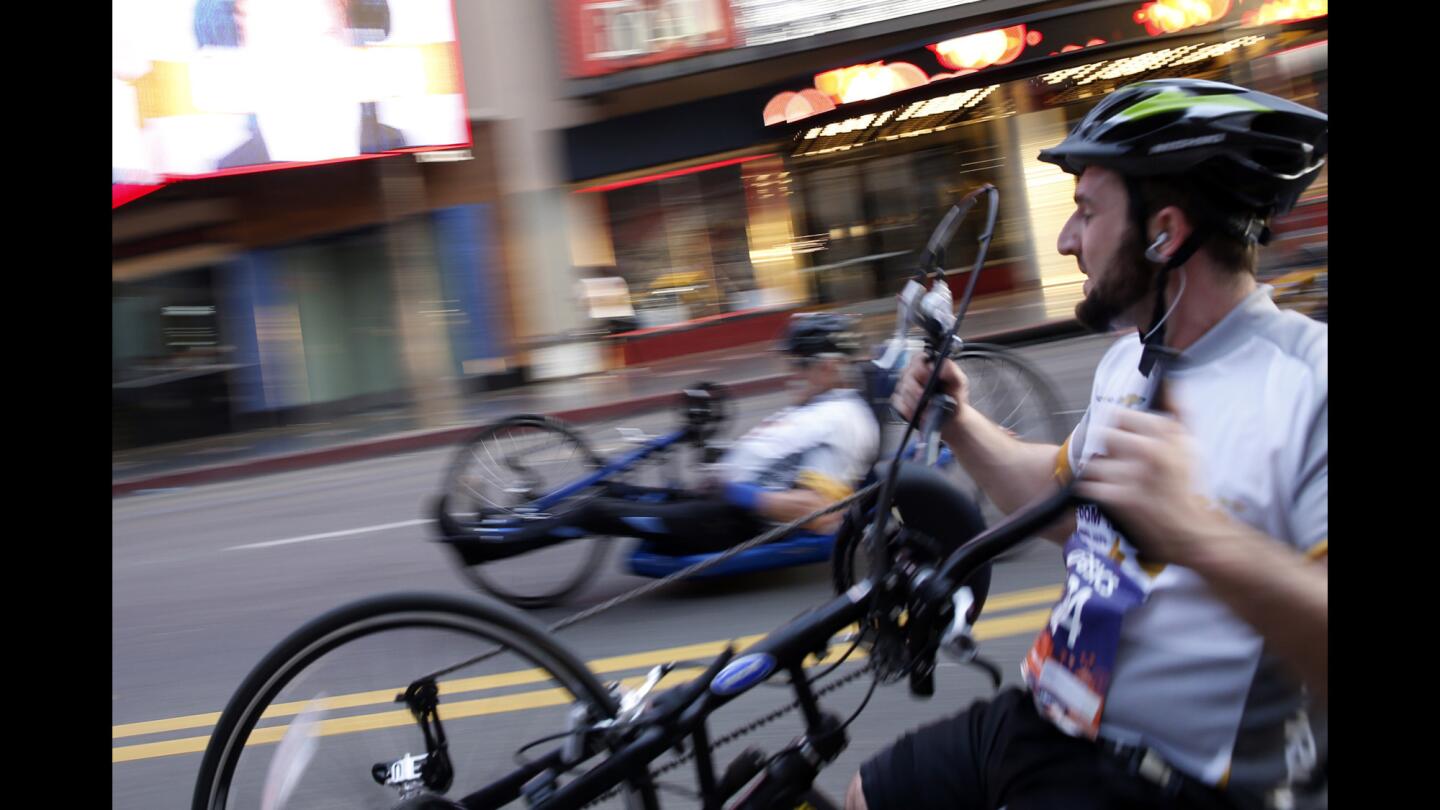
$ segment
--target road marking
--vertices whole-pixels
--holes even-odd
[[[392,523],[375,525],[344,530],[255,543],[229,547],[224,550],[235,550],[265,548],[311,541],[329,539],[359,534],[370,533],[390,529],[431,523],[436,522],[431,518],[426,518]]]
[[[446,703],[446,719],[471,717],[568,704],[568,691],[553,688]],[[593,660],[589,665],[598,674],[648,666],[684,658],[715,655],[732,643],[740,650],[764,637],[763,633],[726,640]],[[209,741],[208,735],[112,748],[112,763],[202,752]],[[1036,631],[1048,622],[1051,610],[1046,609],[983,620],[974,628],[978,641],[1016,635]],[[406,710],[393,710],[322,721],[320,735],[340,734],[412,724],[413,720]],[[545,681],[542,671],[531,669],[441,683],[441,694],[451,694]],[[112,726],[112,738],[211,726],[219,719],[219,712],[161,720]],[[323,705],[328,709],[391,704],[398,689],[386,689],[328,698]],[[1013,607],[1053,600],[1059,588],[1051,587],[1000,595],[987,602]],[[246,745],[278,742],[289,724],[258,728],[251,736]],[[309,701],[272,705],[263,719],[297,714]],[[676,669],[665,680],[669,687],[694,679],[704,670],[697,668]],[[833,663],[844,651],[838,644],[824,659],[807,659],[807,667]],[[638,675],[620,680],[627,687],[633,688],[645,679]],[[852,657],[853,661],[865,657],[859,651]]]
[[[607,674],[683,660],[713,658],[732,643],[739,652],[763,638],[766,634],[752,634],[728,640],[719,640],[594,659],[586,662],[587,667],[596,674]],[[546,677],[540,668],[442,681],[439,685],[442,696],[544,682]],[[218,721],[220,712],[211,712],[158,720],[112,725],[112,739],[211,726]],[[992,595],[987,600],[986,609],[988,613],[1053,602],[1060,597],[1061,588],[1057,585]],[[355,708],[360,706],[389,704],[403,687],[389,688],[327,698],[322,705],[327,709]],[[262,714],[262,719],[294,715],[304,708],[308,700],[273,704]],[[1009,626],[1003,623],[1008,617],[983,618],[976,629],[977,637],[983,639],[987,634]]]

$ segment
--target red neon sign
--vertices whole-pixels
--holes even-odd
[[[756,160],[775,157],[775,153],[730,159],[628,179],[607,184],[578,189],[573,193],[587,193],[604,192],[674,177],[682,176],[709,170]]]

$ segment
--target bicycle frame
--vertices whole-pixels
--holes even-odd
[[[708,754],[708,738],[705,722],[710,714],[782,671],[788,673],[806,720],[806,735],[815,751],[834,750],[823,758],[828,761],[844,748],[843,731],[829,727],[803,669],[804,658],[823,649],[836,633],[863,617],[870,606],[873,590],[867,581],[753,645],[739,658],[728,648],[695,681],[660,694],[644,719],[644,731],[589,771],[557,791],[537,806],[547,808],[580,808],[627,779],[687,737],[693,737],[697,752],[696,769],[706,808],[717,807],[726,797],[714,795],[717,785],[714,766]],[[481,790],[457,801],[471,810],[500,807],[520,797],[522,786],[560,761],[558,751],[520,768]],[[738,807],[763,807],[754,791]]]
[[[538,511],[543,511],[588,488],[604,481],[616,473],[626,471],[641,461],[653,455],[689,438],[692,431],[688,428],[682,428],[651,440],[641,447],[619,457],[589,475],[562,486],[536,500],[532,507]]]
[[[870,614],[878,599],[907,607],[911,615],[907,627],[946,618],[932,607],[949,603],[949,596],[988,560],[1030,537],[1035,529],[1046,524],[1075,502],[1071,486],[1060,490],[968,541],[937,568],[921,567],[900,571],[886,582],[865,581],[755,643],[739,656],[728,648],[696,679],[660,694],[648,710],[630,725],[640,728],[639,734],[605,756],[603,761],[535,805],[550,810],[580,808],[644,770],[647,765],[690,736],[695,747],[697,778],[706,810],[719,807],[729,796],[719,795],[714,765],[709,755],[706,722],[710,714],[780,673],[787,673],[806,722],[804,734],[766,767],[764,778],[734,806],[738,810],[760,810],[809,790],[817,773],[846,747],[844,727],[822,709],[802,666],[807,656],[822,652],[836,634]],[[559,749],[457,802],[470,810],[500,807],[520,797],[522,786],[562,761]]]

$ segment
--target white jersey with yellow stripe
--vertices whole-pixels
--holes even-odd
[[[781,489],[802,487],[813,490],[830,500],[838,500],[848,495],[868,471],[878,450],[880,434],[873,412],[859,393],[852,389],[834,389],[818,395],[801,405],[782,409],[740,437],[720,460],[717,471],[724,481]]]

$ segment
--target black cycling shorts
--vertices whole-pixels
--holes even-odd
[[[904,735],[891,746],[864,763],[859,771],[868,810],[1099,810],[1103,808],[1234,807],[1221,791],[1195,785],[1181,797],[1167,798],[1157,786],[1125,771],[1123,764],[1089,741],[1067,736],[1038,714],[1028,693],[1012,686],[989,701],[979,700],[958,714]]]
[[[599,497],[589,501],[564,520],[593,534],[636,538],[654,541],[661,552],[682,555],[719,552],[761,534],[770,527],[745,510],[721,499],[674,491],[666,502],[648,503],[625,498]]]

